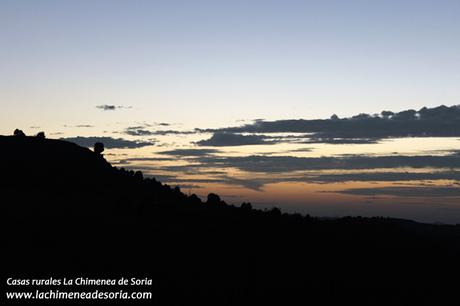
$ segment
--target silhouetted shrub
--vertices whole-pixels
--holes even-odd
[[[25,137],[26,136],[24,132],[23,131],[19,129],[15,129],[14,132],[14,136],[23,137]]]
[[[36,134],[37,139],[38,138],[45,139],[46,137],[44,132],[42,131]]]

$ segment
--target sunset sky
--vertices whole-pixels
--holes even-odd
[[[0,0],[0,134],[9,135],[17,127],[31,135],[44,130],[48,138],[65,138],[90,147],[100,137],[105,137],[106,158],[119,167],[138,169],[169,184],[181,186],[183,191],[205,196],[210,190],[219,193],[227,202],[237,204],[247,200],[262,208],[276,205],[285,210],[324,216],[359,215],[384,215],[433,222],[460,223],[460,150],[460,117],[455,106],[460,103],[460,1],[405,1],[297,1],[293,0],[239,1],[154,1],[28,1]],[[345,119],[363,113],[372,115],[385,110],[396,112],[440,107],[430,113],[418,112],[412,117],[356,118],[343,126],[332,119],[312,128],[310,119],[328,119],[334,114]],[[301,122],[281,121],[288,119],[307,119]],[[385,127],[378,132],[371,130],[381,124]],[[415,120],[428,120],[420,125]]]

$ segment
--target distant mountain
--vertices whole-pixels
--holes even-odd
[[[228,205],[213,193],[204,204],[196,195],[189,196],[152,178],[143,178],[142,173],[114,168],[100,154],[65,141],[18,135],[13,137],[0,136],[1,236],[3,251],[1,277],[92,275],[103,279],[111,276],[148,277],[153,279],[154,304],[183,305],[198,301],[202,304],[231,305],[275,303],[279,305],[302,304],[319,305],[329,303],[337,305],[347,302],[370,305],[398,305],[430,302],[439,305],[458,294],[458,285],[452,278],[460,273],[460,226],[419,224],[411,221],[385,218],[369,218],[351,217],[332,220],[324,220],[292,214],[283,214],[277,209],[266,211],[255,210],[247,203],[239,207]]]

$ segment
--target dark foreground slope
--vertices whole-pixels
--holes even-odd
[[[303,305],[342,304],[350,301],[356,304],[406,305],[430,303],[436,305],[447,305],[447,300],[455,298],[451,304],[457,303],[458,279],[460,268],[460,228],[456,226],[427,225],[403,220],[376,218],[348,218],[329,220],[281,214],[277,210],[266,212],[230,206],[218,202],[202,203],[196,196],[187,196],[152,179],[143,179],[141,175],[114,168],[100,156],[87,149],[68,142],[27,137],[0,137],[1,235],[1,277],[65,277],[78,276],[104,278],[125,277],[152,278],[153,305],[186,305],[196,301],[218,305],[263,305],[269,302],[281,305]]]

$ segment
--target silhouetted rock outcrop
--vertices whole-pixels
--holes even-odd
[[[102,153],[104,150],[104,144],[101,142],[96,142],[94,146],[94,152],[97,154],[102,154]]]

